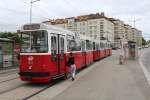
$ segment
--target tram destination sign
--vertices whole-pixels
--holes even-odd
[[[26,30],[31,30],[40,29],[40,25],[38,24],[33,24],[29,25],[24,25],[23,29]]]

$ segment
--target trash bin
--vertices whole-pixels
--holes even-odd
[[[129,58],[134,59],[136,58],[136,51],[137,53],[136,49],[137,51],[136,46],[136,42],[132,41],[128,41],[129,51]]]

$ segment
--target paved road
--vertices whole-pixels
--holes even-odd
[[[143,64],[150,74],[150,48],[144,48],[146,49],[141,58],[141,60]]]
[[[110,57],[96,63],[92,66],[90,66],[90,71],[87,71],[81,78],[80,76],[80,72],[77,76],[75,81],[71,83],[71,80],[68,80],[61,84],[55,86],[47,90],[31,99],[32,100],[38,100],[36,99],[43,100],[150,100],[150,87],[147,81],[138,61],[128,61],[123,65],[119,65],[118,62],[118,50],[114,55]]]
[[[141,53],[140,57],[139,62],[144,73],[147,80],[150,86],[150,48],[146,48],[146,50],[145,48],[143,53],[141,50],[140,54]]]

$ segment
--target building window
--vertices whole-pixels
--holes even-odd
[[[89,29],[92,29],[92,26],[89,26]]]
[[[101,20],[100,24],[102,25],[103,24],[103,20]]]
[[[98,26],[94,26],[95,30],[97,27]]]
[[[89,31],[90,34],[92,34],[92,31]]]
[[[100,28],[103,28],[103,25],[100,25]]]
[[[85,22],[83,22],[83,25],[85,25]]]

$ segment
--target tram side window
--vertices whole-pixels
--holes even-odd
[[[61,47],[60,50],[61,48],[61,53],[64,53],[64,38],[61,37]]]
[[[107,48],[109,48],[109,44],[107,44]]]
[[[67,43],[67,49],[68,53],[70,51],[75,51],[75,41],[73,40],[69,40],[68,38]]]
[[[85,51],[85,43],[82,39],[82,51]]]
[[[104,47],[103,43],[100,43],[100,48],[103,49]]]
[[[86,50],[92,50],[93,46],[92,47],[92,42],[88,40],[86,40]]]
[[[99,44],[96,44],[96,50],[99,50]]]
[[[57,48],[57,44],[56,37],[55,36],[51,36],[51,51],[52,55],[56,55]]]
[[[105,44],[105,48],[109,47],[108,46],[106,42]]]
[[[96,46],[94,41],[93,44],[93,50],[96,50]]]
[[[61,44],[60,42],[61,46],[60,47],[61,59],[64,60],[64,38],[62,36],[60,40]]]
[[[70,38],[71,36],[68,38],[67,39],[67,49],[68,53],[70,51],[80,51],[81,49],[81,42],[79,40],[78,42],[74,40],[76,39],[72,38],[74,37]]]
[[[75,43],[75,47],[76,51],[81,51],[81,43],[82,42],[78,41],[76,42]]]

